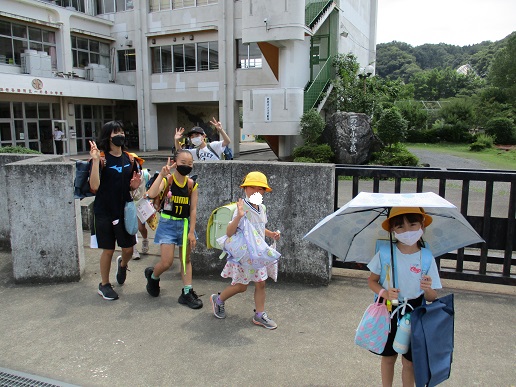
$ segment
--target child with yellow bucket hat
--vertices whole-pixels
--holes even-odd
[[[268,329],[275,329],[278,325],[265,313],[265,280],[270,277],[276,280],[277,274],[277,260],[281,256],[275,249],[267,245],[264,240],[266,236],[276,241],[280,238],[280,231],[269,231],[265,226],[267,222],[266,208],[262,203],[263,193],[272,191],[264,174],[258,171],[253,171],[246,175],[240,186],[244,190],[245,198],[239,199],[231,222],[227,225],[226,235],[216,240],[220,245],[231,244],[235,249],[229,248],[227,262],[221,274],[225,278],[232,278],[231,284],[218,294],[213,294],[210,298],[214,314],[217,318],[222,319],[226,317],[225,308],[225,301],[235,295],[246,291],[250,281],[255,283],[254,299],[255,303],[255,314],[253,318],[253,323]],[[237,250],[244,251],[241,256]]]
[[[404,321],[404,314],[408,313],[405,319],[409,319],[409,312],[423,303],[423,299],[430,302],[437,298],[436,289],[442,288],[436,263],[431,251],[425,248],[422,239],[425,228],[431,225],[432,217],[425,213],[424,209],[419,207],[391,207],[387,218],[382,224],[382,228],[390,234],[390,244],[379,249],[368,265],[371,274],[368,280],[369,288],[378,295],[382,289],[387,290],[387,298],[394,306],[400,300],[400,306],[391,314],[391,328],[385,348],[382,353],[381,369],[382,385],[393,385],[395,363],[399,352],[403,354],[402,365],[402,377],[403,385],[414,385],[414,372],[410,345],[400,350],[396,340],[396,335],[399,321]]]

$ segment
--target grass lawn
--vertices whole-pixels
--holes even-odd
[[[495,148],[490,149],[486,149],[482,151],[476,152],[469,150],[469,144],[453,144],[449,143],[429,144],[418,144],[406,143],[405,145],[410,148],[413,148],[430,150],[434,152],[440,152],[468,159],[475,160],[482,162],[489,166],[490,169],[516,170],[516,148],[508,150]]]

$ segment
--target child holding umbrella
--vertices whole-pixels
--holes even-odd
[[[403,302],[394,312],[391,317],[391,328],[385,348],[382,354],[381,368],[382,386],[393,386],[394,368],[398,354],[393,347],[399,321],[402,317],[402,310],[407,312],[421,305],[424,299],[429,302],[434,301],[437,297],[436,289],[442,288],[436,263],[430,251],[424,247],[422,238],[424,231],[432,222],[432,218],[421,207],[392,207],[387,218],[382,224],[382,228],[388,232],[397,240],[387,249],[380,249],[373,258],[368,265],[371,274],[368,280],[369,288],[378,295],[383,288],[388,292],[387,298],[393,305],[397,305],[398,300]],[[402,358],[402,386],[414,386],[414,372],[410,347]],[[425,265],[425,259],[430,256],[429,265]]]

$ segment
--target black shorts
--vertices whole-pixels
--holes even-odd
[[[379,355],[384,356],[393,356],[398,354],[393,348],[393,344],[394,340],[397,330],[398,316],[395,314],[391,319],[391,327],[387,342],[384,351]],[[416,299],[408,300],[408,303],[414,308],[418,307],[418,306],[422,305],[424,295],[422,295]],[[409,344],[408,352],[402,355],[403,357],[412,362],[411,344]],[[409,311],[413,310],[409,307],[405,308]],[[401,320],[401,313],[399,313],[399,317]]]
[[[117,242],[118,246],[122,248],[128,248],[134,246],[136,243],[136,235],[130,235],[125,229],[124,222],[121,218],[115,226],[110,217],[99,215],[94,215],[94,227],[93,229],[97,240],[98,248],[109,250],[115,250],[115,242]]]

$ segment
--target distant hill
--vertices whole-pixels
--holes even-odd
[[[468,64],[482,77],[486,77],[492,60],[496,52],[505,45],[509,37],[516,34],[516,31],[503,39],[495,42],[488,41],[468,46],[459,46],[446,44],[442,43],[438,44],[426,44],[414,47],[406,43],[394,41],[389,43],[384,43],[376,45],[376,74],[381,77],[394,79],[401,78],[406,82],[408,82],[412,74],[422,70],[427,70],[435,68],[445,68],[450,67],[455,69],[462,65]]]

